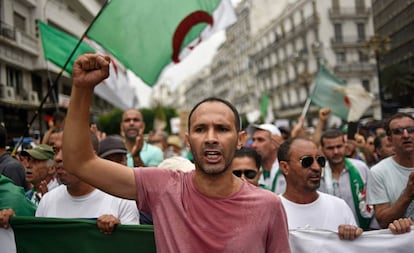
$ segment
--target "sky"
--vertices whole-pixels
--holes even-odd
[[[194,50],[179,63],[168,68],[162,73],[157,84],[163,83],[167,83],[171,85],[172,90],[179,86],[183,81],[195,74],[210,63],[215,54],[215,52],[220,45],[225,41],[225,30],[219,32],[212,35],[208,40],[204,41],[194,48]],[[140,103],[140,107],[149,107],[152,88],[142,83],[142,81],[135,77],[132,79],[138,83],[138,95]],[[231,0],[233,6],[237,6],[237,4],[242,0]]]

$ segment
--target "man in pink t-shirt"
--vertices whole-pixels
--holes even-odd
[[[101,159],[94,155],[90,146],[84,143],[89,133],[88,122],[89,109],[94,87],[109,75],[109,58],[94,54],[87,54],[79,57],[73,66],[73,82],[71,100],[65,124],[64,141],[64,159],[73,174],[102,190],[119,197],[136,200],[140,210],[150,212],[153,217],[157,252],[256,252],[290,252],[286,215],[278,196],[270,192],[262,190],[249,184],[234,176],[229,168],[236,149],[241,147],[242,135],[239,115],[234,106],[223,100],[215,98],[206,99],[195,106],[189,115],[188,130],[186,137],[186,144],[190,149],[195,161],[195,170],[187,173],[156,168],[136,168],[132,170],[125,166]],[[78,133],[72,136],[65,133]]]

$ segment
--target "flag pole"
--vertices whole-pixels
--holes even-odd
[[[111,0],[106,0],[103,6],[99,11],[87,28],[82,35],[63,66],[53,82],[53,84],[49,85],[48,91],[41,101],[39,106],[38,107],[35,111],[33,116],[27,125],[25,130],[24,132],[15,146],[11,154],[11,155],[15,156],[18,148],[19,148],[23,141],[25,135],[27,135],[34,121],[37,117],[43,106],[53,90],[57,85],[59,80],[66,68],[70,61],[70,60],[74,55],[76,51],[81,44],[83,40],[94,23],[101,14],[103,11],[107,6],[110,1]]]
[[[301,115],[301,117],[305,118],[310,106],[311,102],[311,97],[309,96],[306,101],[303,109]]]

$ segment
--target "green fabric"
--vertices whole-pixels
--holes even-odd
[[[0,210],[10,208],[12,208],[17,216],[34,216],[36,209],[35,205],[29,200],[25,197],[25,193],[23,188],[15,185],[12,180],[7,177],[0,174]]]
[[[265,92],[262,97],[261,102],[261,113],[263,120],[265,120],[268,114],[269,97],[267,92]]]
[[[70,219],[23,217],[13,217],[10,222],[15,234],[16,245],[18,253],[32,253],[51,252],[62,253],[85,252],[109,253],[110,252],[128,252],[151,253],[156,251],[153,229],[153,226],[147,225],[118,225],[112,234],[106,235],[99,231],[95,220]]]
[[[365,187],[362,179],[358,171],[349,160],[345,158],[345,165],[349,172],[350,178],[351,189],[355,208],[355,212],[356,212],[359,224],[359,226],[365,230],[368,230],[371,220],[371,218],[365,218],[361,216],[360,211],[359,205],[360,201],[359,202],[358,194],[362,192],[363,191]]]
[[[270,171],[267,170],[262,167],[262,169],[263,173],[262,171],[264,179],[266,179],[270,177]]]
[[[321,107],[329,107],[332,113],[337,116],[346,121],[349,113],[349,109],[345,103],[345,96],[334,89],[337,87],[345,86],[344,82],[340,80],[331,73],[322,65],[321,65],[318,72],[316,77],[314,87],[311,96],[311,101],[315,104]]]
[[[203,10],[211,15],[219,4],[221,0],[180,0],[176,1],[166,0],[160,0],[156,1],[150,0],[145,1],[127,0],[111,0],[95,21],[88,32],[87,36],[100,44],[125,65],[129,69],[136,73],[144,82],[151,86],[155,84],[161,72],[165,66],[171,62],[173,54],[173,36],[180,22],[190,14],[198,10]],[[181,49],[199,37],[200,33],[206,28],[207,24],[203,22],[192,27],[190,31],[185,37],[181,46]]]
[[[44,23],[40,21],[38,23],[40,32],[43,49],[44,53],[44,57],[58,66],[62,68],[79,41],[79,39]],[[78,56],[84,53],[91,52],[95,52],[95,50],[86,43],[82,41],[80,45],[76,50],[65,70],[70,74],[72,73],[72,67],[74,62]]]

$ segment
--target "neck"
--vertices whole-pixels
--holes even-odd
[[[338,179],[343,169],[344,171],[345,167],[345,161],[344,159],[341,163],[333,164],[329,163],[330,169],[331,167],[332,175],[335,179]]]
[[[262,167],[267,171],[271,171],[272,168],[274,163],[275,162],[277,157],[276,156],[272,156],[272,157],[267,158],[269,159],[262,160]]]
[[[201,171],[197,169],[196,170],[193,177],[193,181],[197,189],[205,195],[211,197],[226,197],[231,195],[239,190],[242,184],[241,180],[233,175],[231,171],[229,170],[220,175],[208,175]]]
[[[291,201],[298,204],[308,204],[313,202],[318,199],[319,195],[317,191],[316,190],[311,192],[307,191],[306,192],[297,190],[297,189],[292,188],[288,187],[289,185],[288,183],[285,193],[283,194],[283,198],[284,197],[290,201]]]
[[[83,182],[79,182],[73,185],[67,186],[67,190],[70,195],[76,197],[78,197],[86,195],[92,192],[92,191],[96,189],[92,186]]]
[[[410,168],[410,167],[414,167],[414,152],[411,152],[407,154],[403,153],[405,154],[396,153],[393,157],[393,158],[399,165]]]

